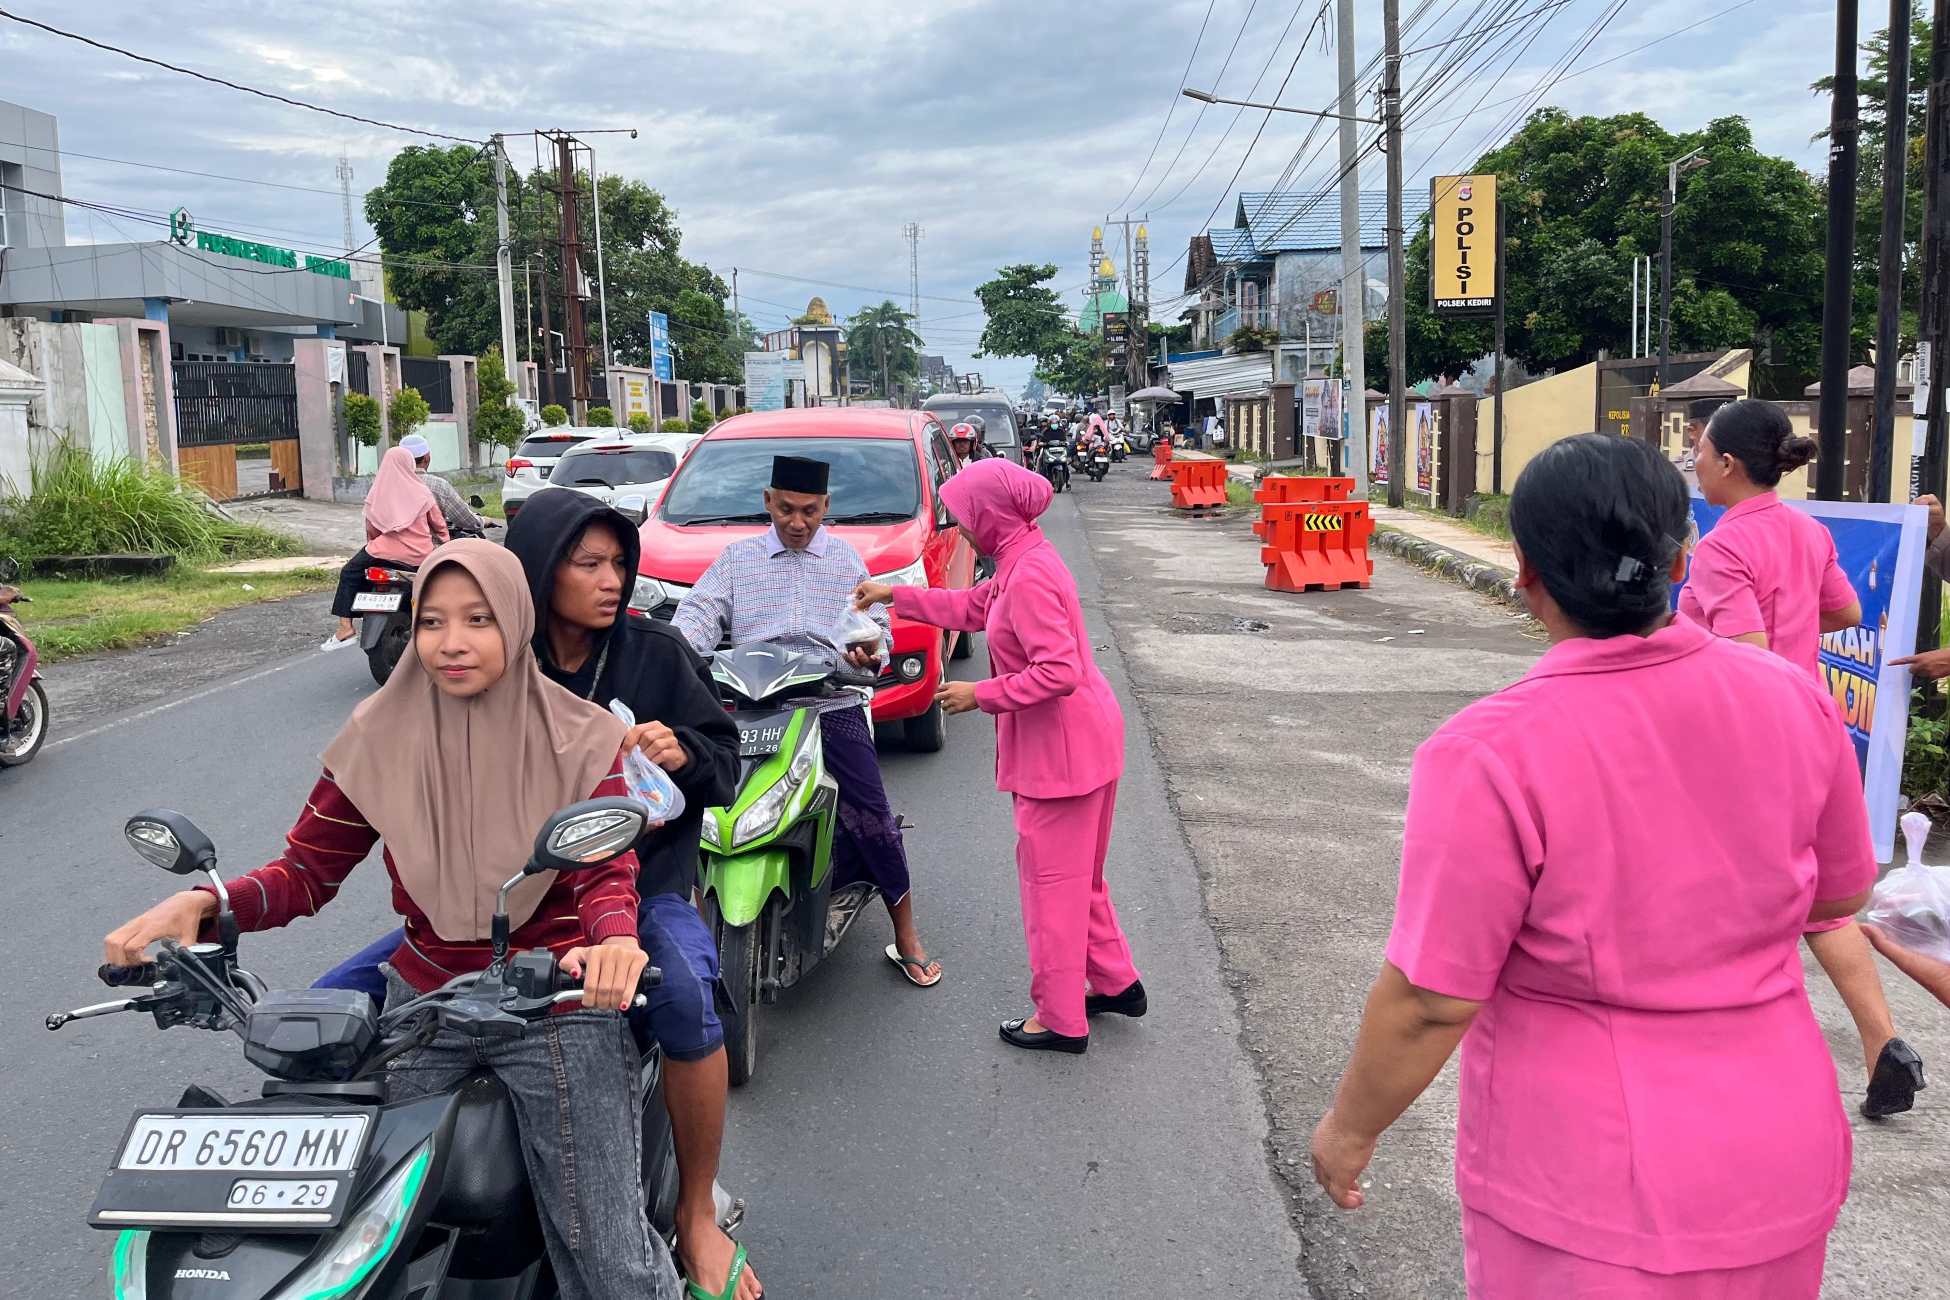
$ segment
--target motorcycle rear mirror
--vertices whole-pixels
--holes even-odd
[[[216,861],[216,852],[210,839],[182,814],[166,808],[139,812],[125,823],[125,839],[137,855],[153,865],[177,875],[190,875],[212,869]]]
[[[639,527],[647,519],[648,505],[647,499],[641,495],[628,495],[616,498],[611,504],[613,508]]]
[[[484,507],[485,503],[484,499],[479,493],[469,495],[468,502],[471,508],[478,509]]]
[[[606,863],[632,846],[647,829],[648,820],[644,807],[631,797],[613,796],[583,801],[560,810],[549,818],[536,839],[529,872],[546,870],[573,871]]]

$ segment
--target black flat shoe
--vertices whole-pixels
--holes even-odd
[[[1087,1050],[1089,1041],[1088,1036],[1066,1036],[1047,1030],[1032,1032],[1025,1031],[1026,1019],[1020,1018],[1002,1023],[999,1030],[1000,1037],[1011,1045],[1028,1050],[1042,1050],[1081,1054]]]
[[[1086,1016],[1110,1013],[1136,1018],[1144,1016],[1148,1008],[1147,996],[1140,980],[1134,982],[1123,991],[1115,995],[1108,995],[1093,993],[1086,996]]]
[[[1861,1112],[1867,1118],[1878,1119],[1909,1111],[1913,1107],[1915,1093],[1926,1086],[1922,1060],[1919,1054],[1902,1039],[1894,1038],[1883,1047],[1870,1080]]]

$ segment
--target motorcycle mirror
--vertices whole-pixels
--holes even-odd
[[[484,498],[478,494],[469,494],[468,503],[471,508],[478,509],[482,508],[485,504]]]
[[[631,520],[635,524],[640,525],[647,519],[648,505],[646,497],[634,494],[616,498],[611,504],[612,508]]]
[[[605,863],[629,848],[644,834],[648,820],[643,806],[632,797],[612,796],[579,802],[552,814],[537,837],[528,873],[545,870],[572,871]]]
[[[136,854],[153,865],[177,875],[191,875],[214,868],[216,858],[214,844],[186,816],[173,810],[157,809],[140,812],[126,821],[124,829],[125,839]]]

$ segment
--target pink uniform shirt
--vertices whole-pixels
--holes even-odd
[[[1764,631],[1771,649],[1815,676],[1819,670],[1820,615],[1852,605],[1857,597],[1838,563],[1833,537],[1816,519],[1785,505],[1770,491],[1731,507],[1697,545],[1678,611],[1723,638]]]
[[[1877,875],[1855,755],[1831,700],[1810,677],[1777,657],[1678,620],[1651,636],[1569,640],[1554,646],[1522,681],[1461,711],[1417,751],[1411,779],[1399,896],[1387,957],[1419,988],[1484,1004],[1463,1042],[1456,1170],[1462,1202],[1528,1238],[1587,1257],[1662,1273],[1743,1267],[1784,1256],[1829,1231],[1847,1189],[1852,1145],[1831,1057],[1807,1000],[1797,945],[1813,901],[1855,896]]]

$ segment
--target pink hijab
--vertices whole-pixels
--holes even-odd
[[[1045,539],[1035,520],[1048,508],[1054,497],[1047,479],[1003,458],[995,457],[974,462],[953,475],[943,486],[940,494],[958,522],[968,528],[982,552],[997,560],[997,580],[1003,578],[1023,553]]]
[[[413,456],[402,447],[395,446],[384,454],[365,501],[364,520],[380,535],[403,531],[435,507],[431,492],[418,477]]]

